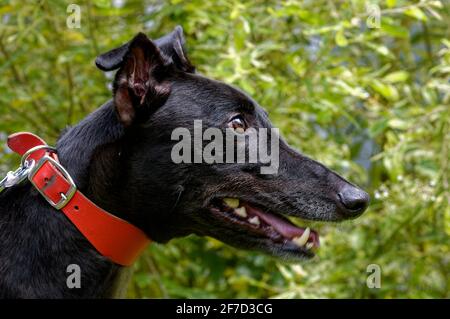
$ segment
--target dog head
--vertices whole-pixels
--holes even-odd
[[[95,62],[100,69],[109,71],[117,69],[113,90],[115,110],[126,131],[121,156],[123,160],[121,186],[125,195],[122,200],[136,223],[154,240],[164,242],[172,238],[193,233],[211,236],[236,247],[263,251],[278,256],[293,258],[313,257],[313,248],[318,246],[319,238],[317,232],[294,225],[284,216],[293,216],[308,220],[337,221],[358,217],[368,206],[369,198],[367,193],[324,166],[292,149],[274,130],[266,112],[251,98],[239,89],[197,74],[187,57],[181,27],[177,28],[170,34],[154,42],[141,33],[125,45],[99,56]],[[258,150],[266,148],[267,152],[256,156],[253,161],[248,160],[255,145],[246,142],[251,140],[256,133]],[[231,139],[233,146],[220,149]],[[238,154],[244,154],[247,160],[239,161]],[[269,155],[269,162],[261,155]]]

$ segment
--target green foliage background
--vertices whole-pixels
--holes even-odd
[[[347,1],[319,0],[291,1],[259,0],[180,1],[76,0],[72,1],[0,0],[0,153],[0,171],[4,173],[17,165],[18,160],[3,148],[6,134],[27,129],[54,142],[61,128],[75,123],[110,97],[108,86],[111,78],[95,68],[93,62],[97,54],[124,43],[140,30],[155,38],[167,33],[179,24],[184,28],[191,59],[202,74],[242,87],[268,110],[272,120],[291,144],[369,190],[373,201],[367,213],[355,221],[332,225],[313,224],[320,231],[323,244],[316,259],[303,264],[290,265],[256,253],[235,250],[215,240],[195,237],[176,239],[165,245],[153,244],[136,265],[128,297],[239,297],[310,298],[326,297],[375,298],[450,298],[449,279],[450,262],[449,245],[450,226],[449,197],[450,2],[425,0]],[[366,285],[368,264],[378,264],[382,270],[381,289],[369,289]],[[81,29],[69,29],[66,25],[68,3],[81,5]],[[379,26],[371,15],[375,4],[380,8],[381,22]]]

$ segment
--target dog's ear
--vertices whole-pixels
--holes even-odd
[[[195,68],[188,59],[185,47],[185,39],[183,34],[183,30],[181,26],[177,26],[172,32],[154,41],[164,55],[172,60],[173,64],[179,69],[184,72],[193,73],[195,72]],[[98,56],[95,61],[96,66],[103,71],[111,71],[117,69],[121,66],[128,51],[131,41],[119,47]]]
[[[159,48],[143,33],[140,33],[128,43],[126,54],[122,58],[120,69],[116,74],[113,90],[115,106],[120,119],[123,124],[127,126],[133,123],[135,117],[141,120],[145,120],[151,112],[164,103],[170,92],[170,85],[165,79],[171,69],[170,62],[166,56],[160,52]]]
[[[188,73],[195,73],[195,67],[191,63],[188,58],[185,47],[185,39],[183,34],[183,30],[181,26],[176,26],[174,30],[170,33],[165,36],[154,41],[164,54],[172,59],[176,67],[181,70]]]
[[[103,71],[111,71],[119,68],[121,65],[128,51],[130,43],[129,41],[121,46],[100,55],[96,58],[95,63],[97,67]]]

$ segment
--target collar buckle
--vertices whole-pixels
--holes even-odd
[[[64,208],[70,201],[75,194],[77,190],[77,188],[72,178],[65,168],[57,161],[51,157],[45,154],[34,167],[30,170],[28,178],[30,181],[51,206],[58,210]],[[63,176],[70,185],[69,189],[64,193],[60,193],[61,199],[57,202],[55,202],[46,195],[44,191],[39,188],[33,180],[33,178],[39,170],[47,161],[56,168]]]

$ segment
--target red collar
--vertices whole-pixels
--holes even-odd
[[[150,242],[148,238],[141,230],[129,223],[103,210],[83,195],[77,188],[69,174],[59,162],[55,150],[47,145],[42,139],[31,133],[23,132],[8,136],[8,146],[15,152],[23,156],[26,152],[22,164],[27,160],[33,160],[34,164],[28,175],[28,179],[46,200],[56,209],[61,210],[76,227],[95,248],[102,255],[108,258],[117,264],[127,266],[131,265]]]

